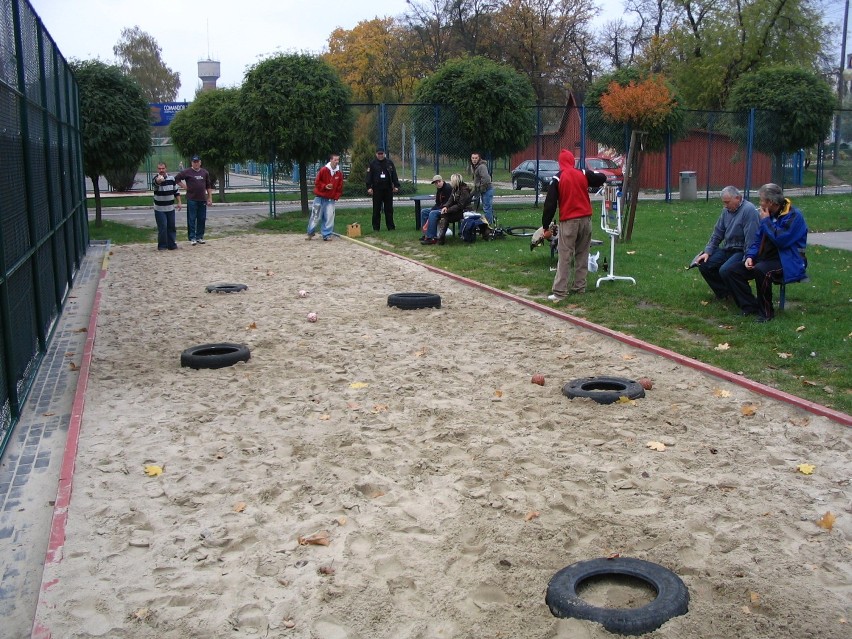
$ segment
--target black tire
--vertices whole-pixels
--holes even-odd
[[[689,592],[682,580],[673,572],[657,564],[637,559],[620,557],[612,559],[600,558],[580,562],[570,565],[556,573],[548,585],[545,602],[554,616],[562,618],[572,617],[600,623],[609,632],[626,635],[639,635],[654,631],[671,618],[688,613]],[[578,596],[577,589],[581,583],[591,578],[611,575],[626,576],[638,579],[648,584],[656,590],[657,596],[653,601],[642,607],[630,609],[608,608],[593,606]]]
[[[517,237],[528,237],[532,236],[539,227],[533,226],[515,226],[513,227],[504,227],[504,231],[509,235]]]
[[[566,384],[562,390],[563,394],[570,398],[590,398],[601,404],[608,404],[618,401],[620,397],[626,397],[630,399],[637,399],[645,396],[644,388],[638,382],[624,378],[602,376],[577,379]]]
[[[518,182],[517,178],[512,178],[512,189],[517,190],[521,190],[521,186]]]
[[[196,346],[183,351],[180,358],[181,366],[196,369],[217,369],[233,365],[239,362],[247,362],[250,358],[250,351],[246,345],[230,343],[213,343]]]
[[[236,283],[222,283],[218,284],[213,284],[207,285],[206,290],[209,293],[227,293],[240,292],[248,289],[247,285]]]
[[[395,293],[388,296],[387,301],[388,306],[395,307],[406,310],[410,310],[426,308],[441,308],[441,298],[439,294],[423,293]]]

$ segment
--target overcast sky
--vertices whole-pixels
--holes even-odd
[[[29,0],[66,59],[100,59],[111,64],[115,59],[112,48],[119,41],[122,28],[137,26],[155,38],[162,51],[162,59],[169,68],[180,73],[181,85],[177,99],[191,101],[200,82],[197,76],[197,61],[209,58],[220,61],[220,87],[240,85],[247,67],[275,53],[304,52],[320,53],[325,49],[329,35],[336,28],[351,29],[362,21],[384,16],[397,17],[407,10],[406,0],[341,0],[333,3],[304,0],[169,0],[147,3],[136,0]],[[602,6],[621,7],[621,0],[596,0]]]
[[[137,25],[155,38],[162,50],[162,58],[169,68],[180,73],[181,85],[177,99],[191,101],[200,82],[197,76],[197,61],[209,58],[221,61],[219,87],[240,85],[247,67],[275,53],[303,52],[320,53],[325,49],[329,35],[336,28],[351,29],[362,21],[380,17],[402,15],[407,9],[406,0],[339,0],[332,3],[307,0],[168,0],[146,3],[135,0],[29,0],[66,59],[99,59],[111,63],[115,61],[112,49],[119,39],[123,28]],[[598,22],[615,19],[621,14],[622,0],[594,0],[603,10]],[[844,0],[826,0],[826,21],[841,26],[843,19]]]

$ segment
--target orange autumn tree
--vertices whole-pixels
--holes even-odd
[[[639,191],[639,177],[643,152],[647,150],[661,150],[668,139],[678,137],[683,130],[683,114],[677,98],[662,76],[655,74],[640,76],[635,72],[628,72],[607,80],[606,84],[599,85],[599,94],[592,90],[590,96],[600,108],[597,115],[602,129],[600,137],[603,143],[615,141],[615,149],[619,146],[618,141],[624,139],[624,132],[627,128],[631,133],[626,163],[624,168],[625,182],[623,193],[624,201],[628,201],[623,227],[623,239],[628,242],[631,238]],[[597,137],[598,131],[593,130]]]

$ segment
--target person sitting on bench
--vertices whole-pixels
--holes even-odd
[[[772,300],[772,285],[776,281],[787,283],[802,281],[806,276],[806,263],[805,253],[808,230],[802,212],[784,197],[781,187],[773,183],[767,183],[758,190],[760,205],[759,215],[760,221],[754,240],[744,253],[744,261],[728,269],[725,281],[743,315],[757,314],[756,321],[761,323],[771,321],[775,315]],[[751,293],[750,279],[756,281],[757,297]]]
[[[437,225],[437,235],[434,241],[429,241],[428,236],[425,243],[431,244],[435,243],[444,245],[447,228],[451,222],[458,222],[462,220],[465,212],[471,210],[472,194],[471,188],[464,182],[462,176],[458,173],[451,174],[450,183],[452,190],[450,199],[440,211],[438,216]]]

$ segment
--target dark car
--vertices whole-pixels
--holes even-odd
[[[587,157],[585,161],[585,169],[605,174],[608,186],[623,186],[623,173],[621,168],[616,162],[609,158],[603,157]],[[579,160],[577,160],[575,166],[579,169]]]
[[[536,160],[525,160],[518,165],[511,173],[512,179],[512,189],[519,190],[524,187],[535,188],[537,178],[540,191],[546,191],[551,178],[558,173],[559,169],[558,162],[553,160],[538,160],[538,174],[536,174]]]

